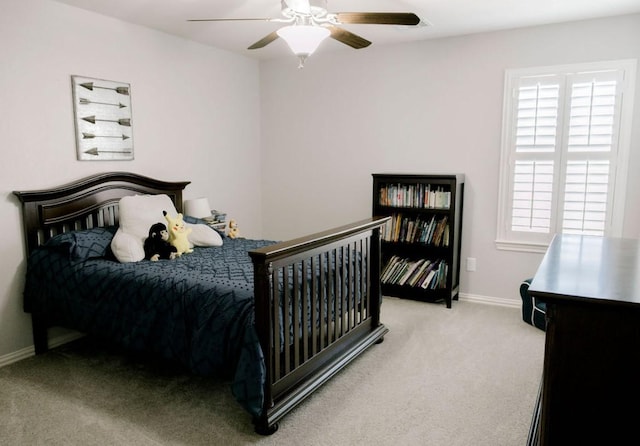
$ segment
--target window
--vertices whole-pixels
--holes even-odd
[[[636,67],[636,61],[615,61],[600,63],[506,71],[497,246],[501,249],[543,252],[555,233],[621,236],[630,137],[633,91]]]

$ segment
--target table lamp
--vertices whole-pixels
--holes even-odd
[[[189,199],[184,201],[184,214],[195,218],[206,219],[212,219],[211,208],[208,199],[204,197],[193,199]]]

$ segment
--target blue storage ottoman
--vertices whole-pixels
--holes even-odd
[[[528,290],[532,279],[525,279],[520,286],[520,294],[522,301],[522,317],[525,322],[538,328],[544,331],[546,328],[546,303],[538,301],[529,294]]]

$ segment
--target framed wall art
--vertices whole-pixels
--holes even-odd
[[[77,76],[73,75],[72,80],[77,156],[77,160],[134,160],[131,100],[131,92],[130,85],[126,83]]]

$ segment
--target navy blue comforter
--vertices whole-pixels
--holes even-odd
[[[134,263],[120,263],[105,256],[81,258],[70,256],[68,248],[45,246],[34,251],[29,257],[24,298],[25,311],[43,313],[52,325],[63,326],[116,342],[129,350],[151,352],[170,360],[178,361],[199,375],[231,377],[233,395],[252,415],[259,416],[262,408],[265,375],[264,360],[254,325],[253,266],[247,251],[274,243],[268,240],[225,239],[222,247],[197,248],[175,260],[145,261]]]

